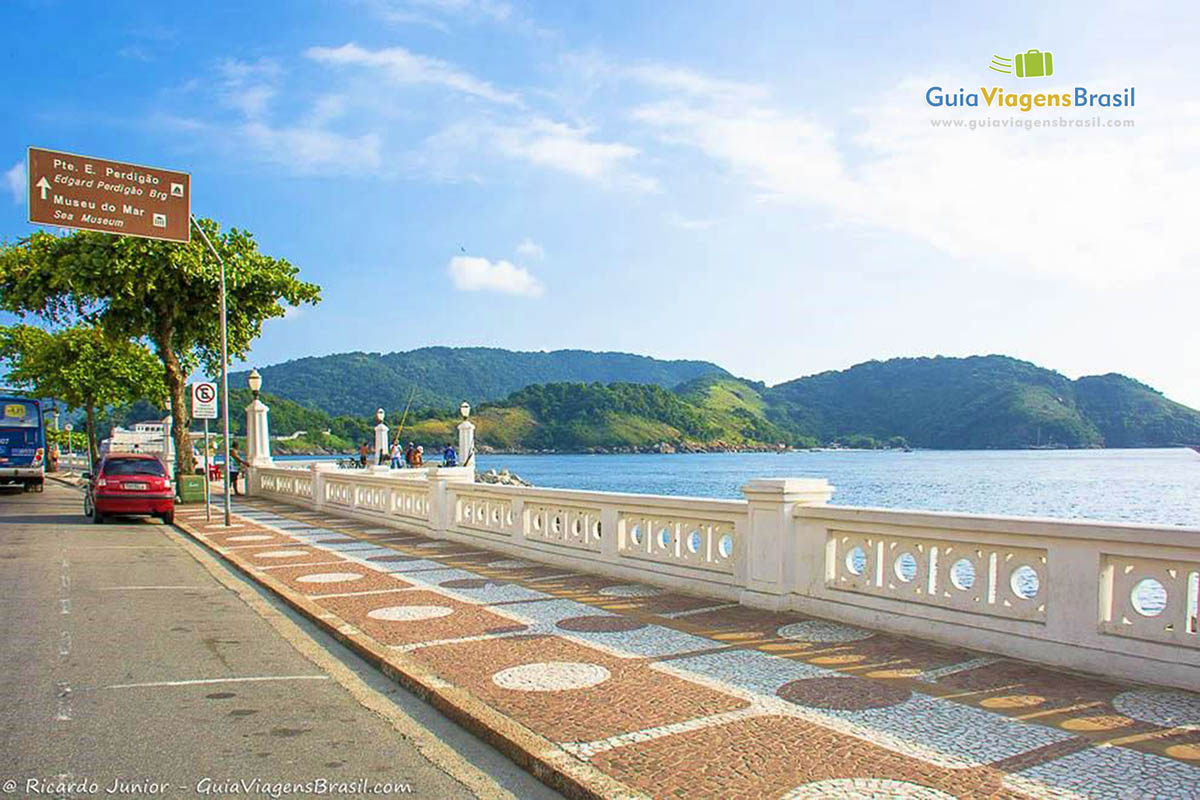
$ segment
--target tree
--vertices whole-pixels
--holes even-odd
[[[194,466],[188,435],[189,419],[185,400],[186,378],[199,365],[210,375],[220,374],[219,275],[217,263],[198,236],[186,244],[80,231],[61,238],[39,231],[20,243],[0,249],[0,306],[20,314],[35,314],[55,322],[83,319],[97,324],[113,336],[152,342],[170,402],[177,471],[191,474]],[[288,306],[320,302],[320,287],[297,279],[298,269],[287,261],[261,254],[252,234],[233,228],[222,234],[214,221],[203,219],[198,221],[226,263],[229,359],[243,358],[267,319],[284,316]]]
[[[30,390],[36,396],[53,397],[62,401],[72,410],[82,409],[86,413],[89,450],[93,461],[98,458],[97,435],[97,412],[106,407],[128,403],[143,399],[161,404],[166,398],[165,385],[161,379],[158,359],[144,345],[125,339],[115,339],[94,326],[77,326],[54,332],[27,325],[0,327],[0,356],[9,366],[8,380]]]

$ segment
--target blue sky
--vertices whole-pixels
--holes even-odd
[[[26,234],[24,151],[33,145],[191,171],[194,212],[254,231],[265,251],[289,259],[324,289],[324,303],[270,323],[250,358],[255,364],[348,350],[389,352],[440,343],[545,350],[572,347],[712,360],[743,376],[773,383],[874,358],[1004,352],[1077,376],[1119,370],[1200,407],[1200,263],[1194,200],[1200,174],[1200,109],[1193,75],[1200,9],[1194,4],[1005,3],[968,11],[956,4],[655,2],[529,3],[512,0],[360,0],[272,3],[80,3],[9,0],[0,6],[3,81],[0,97],[0,237]],[[997,85],[1008,91],[1137,90],[1135,108],[1062,112],[930,108],[924,94],[934,84],[952,91]],[[1060,117],[1134,121],[1132,129],[933,129],[931,121]],[[1053,51],[1056,74],[1039,82],[988,72],[990,58],[1032,48]]]

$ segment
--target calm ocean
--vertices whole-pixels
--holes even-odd
[[[537,486],[702,497],[741,498],[739,487],[755,477],[825,477],[836,487],[832,504],[951,511],[988,514],[1091,519],[1200,527],[1200,455],[1187,448],[1059,451],[846,451],[656,455],[480,455],[477,467],[482,470],[507,468]]]

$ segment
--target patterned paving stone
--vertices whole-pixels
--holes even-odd
[[[327,552],[316,548],[301,546],[294,544],[275,544],[262,547],[239,549],[236,553],[236,557],[244,560],[258,567],[272,567],[280,565],[290,565],[320,563],[332,560],[337,556],[332,556]]]
[[[876,635],[873,631],[857,628],[839,623],[820,620],[805,620],[780,627],[777,632],[780,637],[797,641],[821,644],[834,643],[856,642],[870,638]]]
[[[340,593],[388,590],[407,588],[413,585],[393,576],[347,561],[336,565],[286,567],[271,571],[271,576],[292,588],[311,596]]]
[[[465,687],[493,707],[554,741],[591,741],[652,725],[666,724],[745,707],[747,702],[671,676],[651,672],[643,660],[620,659],[588,647],[553,636],[517,636],[508,638],[426,647],[412,653],[454,684]],[[526,691],[505,688],[492,679],[498,674],[515,667],[559,662],[595,665],[604,668],[611,677],[594,685],[560,692]]]
[[[1164,727],[1183,727],[1200,730],[1200,696],[1176,690],[1146,688],[1121,693],[1112,702],[1113,707],[1122,714],[1137,720]]]
[[[563,621],[587,617],[601,617],[607,614],[599,609],[571,600],[555,599],[542,602],[524,603],[503,607],[503,612],[534,626],[538,632],[557,633],[580,639],[622,654],[645,657],[660,657],[710,649],[716,644],[708,640],[658,625],[648,625],[621,630],[570,630],[559,626]],[[609,614],[617,620],[621,617]]]
[[[216,525],[204,531],[213,542],[245,534],[272,538],[228,543],[232,557],[287,581],[362,633],[404,650],[500,711],[570,749],[610,775],[657,797],[778,798],[782,797],[1051,798],[1200,797],[1200,694],[1127,685],[786,613],[772,613],[640,586],[493,553],[463,552],[479,548],[436,540],[257,500],[236,506],[247,513],[232,532]],[[256,556],[260,553],[314,550],[335,563],[306,566]],[[320,539],[349,540],[322,547]],[[202,509],[189,519],[202,525]]]
[[[516,584],[477,578],[443,580],[438,584],[439,588],[451,591],[457,595],[483,604],[513,602],[548,599],[548,595]]]
[[[852,677],[819,677],[799,680],[785,684],[776,691],[780,698],[804,707],[856,711],[874,708],[884,708],[897,705],[910,699],[912,694],[909,690],[887,683]]]
[[[1095,798],[1200,798],[1200,768],[1156,755],[1118,747],[1094,747],[1032,767],[1006,779],[1005,786],[1031,794],[1049,794],[1054,797]]]
[[[847,799],[923,796],[888,794],[896,788],[883,783],[841,784],[821,786],[821,782],[844,780],[900,782],[911,792],[921,787],[957,798],[1025,798],[1025,794],[1003,788],[1001,772],[984,768],[954,769],[932,766],[910,757],[800,719],[770,715],[751,718],[644,741],[602,752],[592,757],[594,766],[655,797],[781,798],[809,786],[808,792],[825,789],[827,793],[807,796]]]
[[[514,633],[524,630],[525,626],[474,605],[461,602],[437,593],[426,591],[407,591],[345,597],[319,598],[316,602],[385,645],[404,645],[474,636]],[[432,609],[447,609],[449,613],[443,613]]]

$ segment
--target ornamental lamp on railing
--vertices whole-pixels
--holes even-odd
[[[258,400],[262,382],[262,377],[256,368],[252,368],[247,380],[248,386],[254,399]]]
[[[469,404],[465,401],[460,404],[459,410],[461,415],[466,420],[469,416],[471,408]]]

